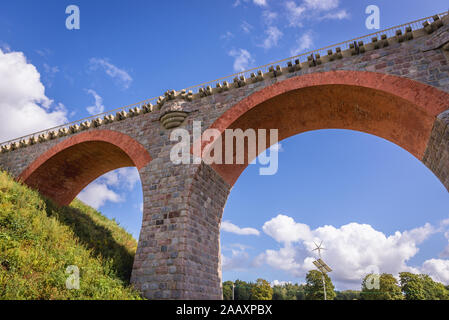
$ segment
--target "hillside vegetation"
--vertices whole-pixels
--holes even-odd
[[[141,299],[140,295],[128,283],[137,244],[133,237],[112,220],[108,219],[92,208],[76,200],[68,207],[59,207],[23,185],[16,182],[4,172],[0,171],[0,299]],[[66,280],[71,274],[66,272],[67,266],[76,266],[79,270],[79,289],[66,289]]]

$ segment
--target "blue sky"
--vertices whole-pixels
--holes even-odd
[[[0,140],[5,140],[54,125],[157,96],[169,89],[179,89],[302,52],[370,33],[365,26],[365,8],[372,3],[380,8],[382,29],[447,10],[447,0],[420,1],[279,0],[177,1],[20,1],[0,2],[0,111],[9,116],[0,120]],[[224,280],[265,278],[269,280],[301,282],[310,265],[309,238],[283,235],[301,233],[324,240],[328,249],[323,255],[334,268],[333,276],[339,288],[359,288],[358,275],[371,268],[393,273],[404,269],[427,272],[449,285],[448,238],[449,198],[446,189],[428,169],[404,150],[382,139],[362,133],[339,130],[325,130],[306,133],[282,141],[278,173],[273,176],[259,176],[257,166],[248,166],[232,190],[223,215],[225,223],[221,236]],[[93,183],[79,196],[128,229],[137,238],[141,223],[142,194],[136,169],[113,171]],[[71,4],[79,5],[81,20],[80,30],[66,30],[66,7]],[[18,110],[25,110],[34,117],[20,118]],[[4,119],[18,119],[13,125]]]

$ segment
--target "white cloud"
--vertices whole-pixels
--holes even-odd
[[[233,243],[228,246],[222,246],[221,248],[223,251],[230,252],[230,256],[221,255],[222,267],[223,271],[228,271],[232,270],[237,271],[245,271],[250,268],[254,267],[254,263],[252,261],[250,256],[246,250],[252,248],[242,244],[237,243]]]
[[[104,112],[103,98],[97,94],[94,90],[90,89],[88,89],[87,92],[93,96],[95,100],[95,105],[87,107],[86,110],[92,115],[98,114]]]
[[[56,66],[52,66],[54,67],[47,65],[49,64],[44,63],[43,65],[45,72],[52,74],[54,74],[58,72],[59,72],[59,68]]]
[[[267,6],[267,1],[265,0],[253,0],[253,3],[259,6]]]
[[[300,27],[303,25],[302,22],[304,14],[306,10],[306,8],[302,6],[297,6],[295,2],[293,1],[287,1],[285,4],[287,11],[287,19],[289,22],[290,26],[295,26]]]
[[[274,26],[270,26],[266,31],[265,29],[265,33],[267,36],[266,38],[261,46],[266,49],[269,49],[277,45],[279,40],[283,35],[283,34],[278,28]]]
[[[440,222],[441,227],[444,227],[449,226],[449,218],[447,219],[445,219]],[[449,237],[448,238],[449,240]]]
[[[341,20],[346,19],[350,17],[350,14],[345,10],[341,10],[336,12],[330,13],[328,13],[318,19],[323,20],[327,20],[325,19],[334,20]]]
[[[11,46],[10,48],[9,44],[5,43],[0,41],[0,50],[1,50],[5,53],[7,53],[11,52]]]
[[[241,25],[240,26],[243,32],[246,33],[250,33],[252,31],[253,27],[253,26],[246,21],[243,21]]]
[[[278,242],[285,243],[297,242],[298,240],[302,240],[311,239],[312,237],[310,228],[306,225],[301,223],[296,223],[293,218],[281,214],[276,217],[265,223],[262,228],[263,231]]]
[[[281,286],[286,284],[290,284],[293,282],[287,281],[283,281],[275,280],[271,282],[270,285],[271,287],[276,286]]]
[[[243,49],[232,49],[228,54],[232,57],[234,58],[234,63],[233,65],[234,71],[239,72],[248,69],[249,65],[254,63],[254,60],[251,55],[247,50]]]
[[[445,248],[439,255],[440,257],[445,258],[449,258],[449,243]],[[449,219],[445,219],[447,220],[443,220],[440,225],[440,231],[443,231],[442,228],[447,226]],[[445,238],[449,241],[449,231],[446,231],[444,234]]]
[[[116,203],[124,201],[124,199],[118,194],[112,190],[108,188],[107,184],[97,182],[93,182],[84,189],[78,196],[80,200],[96,209],[98,209],[106,203],[106,201],[110,201]]]
[[[0,115],[0,140],[4,141],[68,122],[66,116],[67,112],[64,106],[60,103],[54,106],[53,101],[45,95],[45,88],[40,79],[40,75],[35,66],[27,62],[25,55],[21,52],[4,52],[0,48]]]
[[[52,51],[47,48],[45,48],[41,50],[39,49],[37,49],[34,51],[42,57],[45,57],[51,55],[52,53]]]
[[[91,58],[89,62],[91,70],[96,70],[99,68],[103,69],[107,75],[116,80],[117,80],[120,85],[125,89],[129,87],[133,79],[125,70],[119,68],[111,63],[106,59],[95,58]]]
[[[344,9],[338,9],[339,5],[339,0],[305,0],[301,5],[297,5],[295,1],[288,1],[285,3],[286,15],[288,22],[291,27],[302,27],[304,21],[309,20],[315,21],[328,20],[339,20],[346,19],[350,17],[349,13]]]
[[[311,9],[327,11],[330,10],[337,8],[339,5],[339,0],[304,0],[305,5],[309,8]]]
[[[248,268],[248,267],[250,263],[250,259],[249,255],[246,251],[242,250],[232,250],[231,257],[227,257],[223,255],[221,255],[222,270],[225,271],[235,270],[236,271],[242,271]]]
[[[140,176],[138,170],[134,167],[128,167],[124,168],[121,168],[107,173],[100,178],[104,181],[107,185],[117,187],[122,185],[128,189],[132,190],[136,184],[136,183],[140,181]]]
[[[419,250],[417,246],[437,231],[429,224],[404,232],[397,231],[392,235],[388,236],[366,224],[350,223],[337,228],[333,226],[325,226],[312,230],[308,225],[297,222],[292,218],[284,215],[279,215],[263,224],[263,231],[283,246],[277,250],[267,250],[256,258],[257,263],[265,263],[274,268],[288,272],[296,277],[304,277],[307,271],[315,268],[312,263],[316,256],[312,252],[315,242],[323,241],[325,249],[322,254],[326,262],[333,268],[332,277],[341,287],[358,287],[363,276],[370,272],[384,272],[396,274],[402,271],[419,272],[420,269],[408,266],[407,261],[416,255]],[[433,267],[433,272],[441,277],[449,276],[443,272],[446,264],[433,262],[423,266],[429,269]]]
[[[224,231],[240,235],[259,235],[260,233],[257,229],[251,228],[241,228],[236,225],[235,225],[228,221],[223,221],[221,224],[221,230]]]
[[[140,181],[140,177],[138,171],[135,167],[126,167],[111,171],[105,174],[87,186],[78,196],[80,200],[97,209],[104,205],[108,201],[116,203],[125,201],[125,197],[117,193],[115,190],[119,189],[121,190],[132,191],[136,184]],[[143,203],[141,206],[143,211]]]
[[[444,249],[439,255],[441,258],[449,258],[449,245],[447,245]]]
[[[51,66],[46,63],[44,63],[43,66],[45,72],[44,77],[46,83],[48,87],[52,87],[54,78],[55,78],[56,74],[60,71],[58,67],[56,66]]]
[[[429,259],[431,260],[426,260],[423,264],[421,270],[421,272],[429,275],[436,281],[441,282],[445,284],[449,284],[449,260],[435,259]]]
[[[267,0],[252,0],[252,3],[258,6],[263,6],[261,7],[267,6]],[[233,7],[236,7],[242,4],[243,3],[247,3],[251,0],[237,0],[233,3]]]
[[[262,15],[263,22],[268,25],[270,25],[277,19],[278,15],[276,12],[272,11],[269,11],[267,10],[263,12]]]
[[[220,36],[220,39],[225,40],[231,40],[234,36],[234,34],[229,31],[226,32],[226,33]]]
[[[311,31],[309,31],[305,33],[296,41],[296,46],[292,49],[290,50],[290,54],[293,56],[297,55],[305,51],[306,50],[311,49],[314,43]]]

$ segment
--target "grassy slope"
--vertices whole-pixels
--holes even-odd
[[[139,295],[129,284],[129,277],[137,244],[133,237],[114,222],[108,219],[90,207],[77,200],[69,207],[60,208],[26,187],[13,181],[6,173],[0,171],[0,299],[140,299]],[[80,289],[66,290],[66,268],[70,265],[77,265],[80,271]]]

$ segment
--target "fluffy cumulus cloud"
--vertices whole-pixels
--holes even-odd
[[[124,201],[124,199],[118,194],[107,186],[107,184],[99,182],[93,182],[84,189],[78,196],[80,200],[96,209],[98,209],[102,206],[108,201],[116,203]]]
[[[243,228],[231,223],[230,221],[223,221],[221,224],[221,230],[223,231],[232,233],[240,235],[258,235],[261,233],[256,229],[247,227]]]
[[[124,70],[119,68],[111,63],[108,59],[94,58],[89,59],[89,66],[90,70],[103,70],[107,75],[113,79],[120,85],[126,90],[131,84],[133,80],[129,73]]]
[[[262,228],[263,231],[278,242],[283,243],[290,243],[312,238],[311,230],[307,225],[300,223],[296,223],[293,218],[283,215],[278,215],[277,217],[272,219],[264,224]]]
[[[276,286],[280,286],[288,284],[290,284],[292,283],[288,281],[284,281],[274,280],[270,283],[271,287]]]
[[[449,260],[435,259],[431,259],[424,262],[422,268],[421,267],[421,272],[428,274],[436,281],[441,282],[445,284],[449,284]]]
[[[108,185],[111,186],[117,187],[121,185],[129,190],[132,190],[136,184],[140,181],[139,173],[136,168],[132,167],[127,168],[122,168],[108,173],[103,176],[103,178]]]
[[[56,104],[45,95],[45,88],[41,81],[40,75],[35,66],[28,62],[25,56],[22,52],[4,51],[0,48],[0,112],[2,116],[0,118],[0,140],[3,141],[28,134],[67,122],[65,107],[61,104]]]
[[[123,168],[109,172],[102,176],[87,186],[78,196],[80,200],[93,207],[97,210],[108,202],[118,203],[126,200],[126,198],[123,194],[119,194],[116,190],[121,189],[127,191],[131,191],[140,180],[139,174],[136,168]]]
[[[222,271],[244,271],[254,266],[254,263],[251,258],[247,251],[248,249],[252,249],[251,247],[238,243],[234,243],[228,246],[224,246],[220,249],[226,253],[226,255],[221,254]]]
[[[262,230],[282,246],[278,250],[267,249],[254,260],[257,265],[266,264],[276,269],[285,271],[296,277],[304,277],[308,270],[315,269],[312,263],[316,256],[311,253],[315,246],[314,242],[323,241],[326,249],[322,254],[327,263],[333,268],[333,278],[341,288],[353,288],[359,286],[364,275],[371,272],[385,272],[397,275],[400,271],[423,272],[430,274],[435,280],[449,283],[449,260],[434,259],[424,262],[422,267],[412,267],[407,265],[408,261],[417,254],[419,250],[418,245],[438,230],[428,223],[418,228],[402,232],[398,231],[391,235],[386,235],[367,224],[349,223],[338,228],[328,225],[314,229],[305,224],[296,221],[292,218],[284,215],[279,215],[263,225]]]
[[[239,72],[248,69],[249,65],[254,63],[254,60],[249,52],[245,49],[233,49],[229,51],[228,55],[234,58],[234,63],[233,65],[234,71]]]

